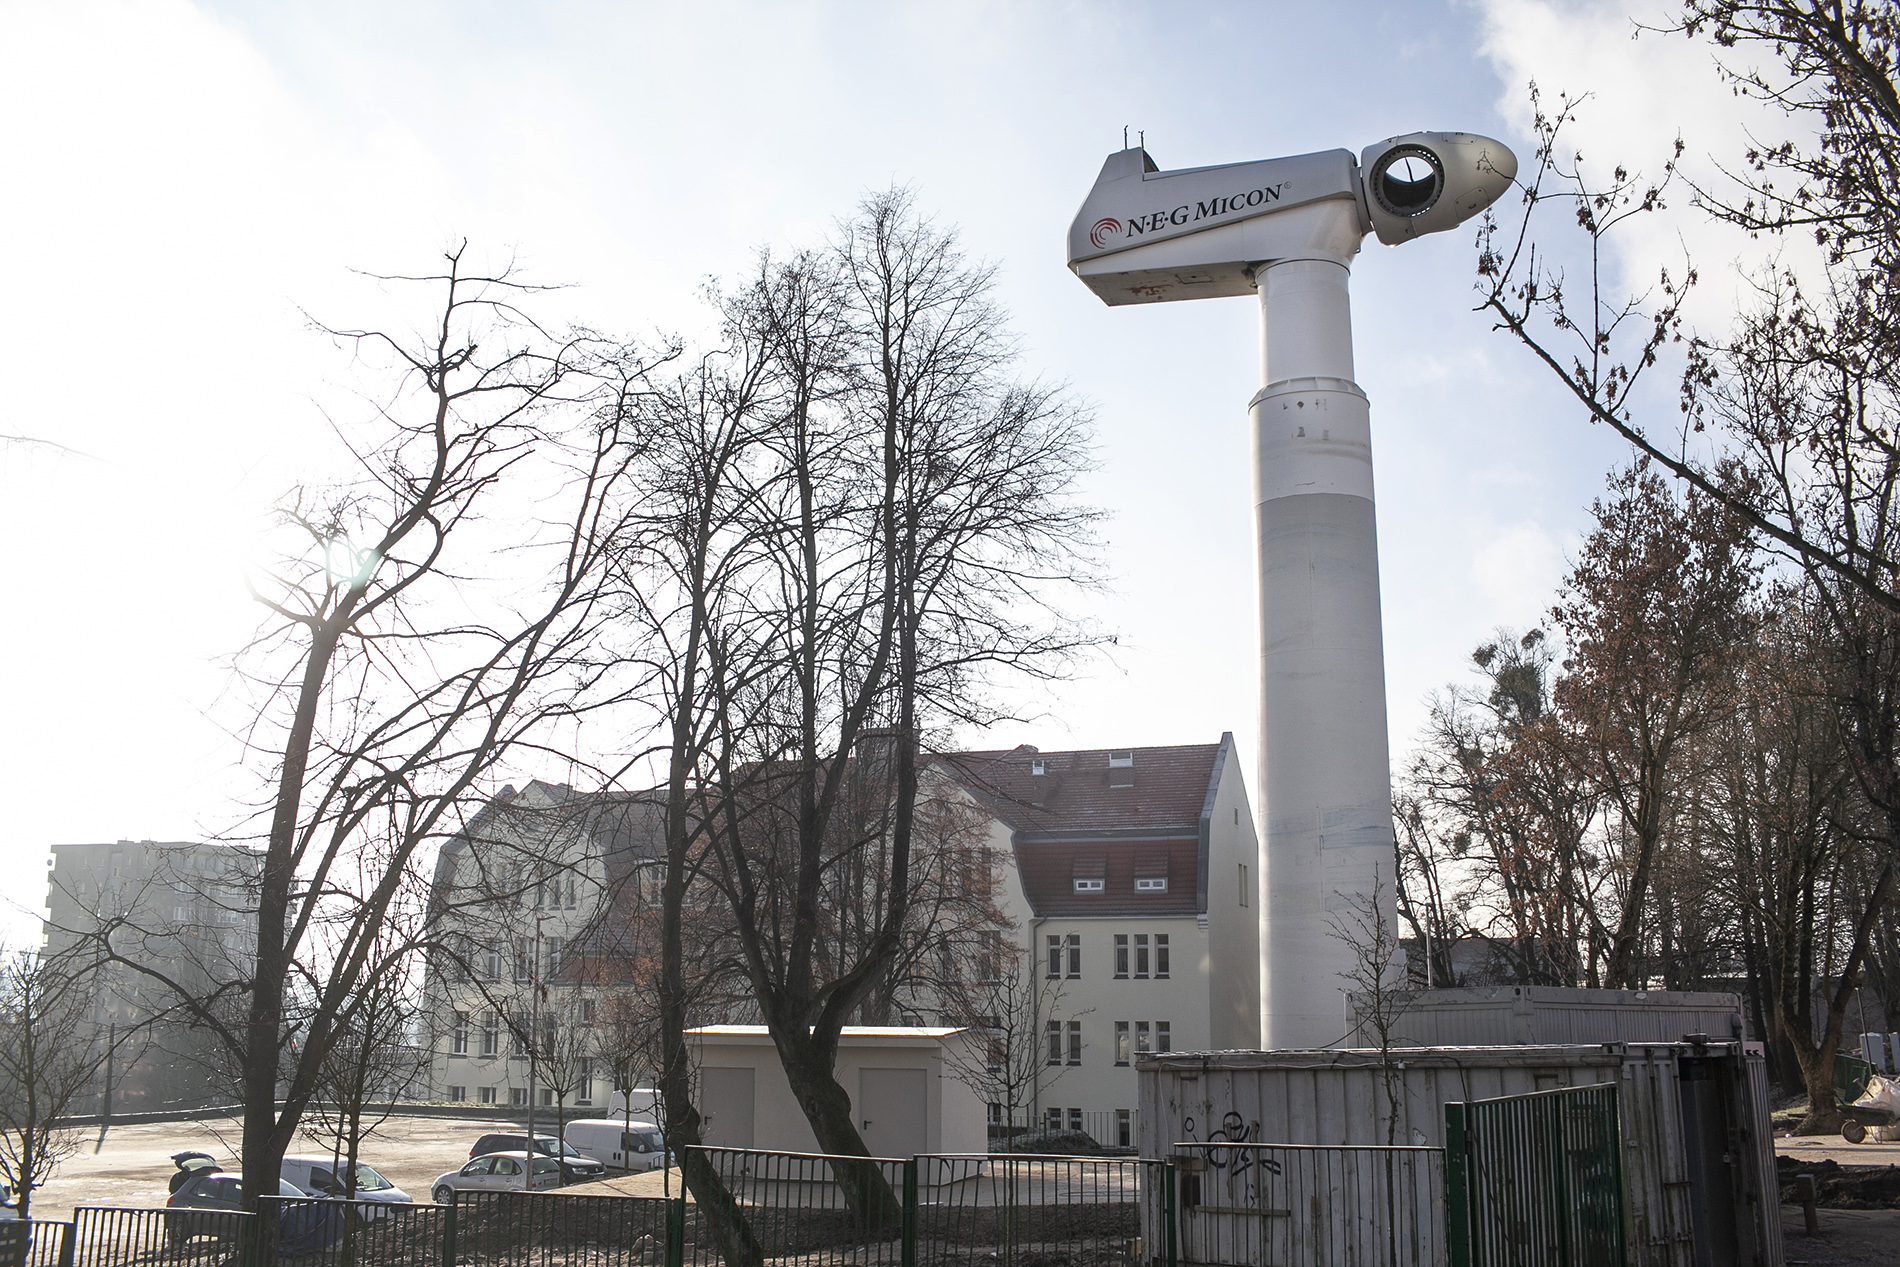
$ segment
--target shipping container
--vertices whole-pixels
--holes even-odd
[[[1496,986],[1409,991],[1395,995],[1400,1010],[1392,1026],[1391,1046],[1483,1046],[1517,1044],[1591,1044],[1621,1042],[1677,1041],[1694,1034],[1724,1041],[1744,1038],[1740,995],[1718,992],[1604,990],[1539,986]],[[1347,994],[1345,1018],[1349,1047],[1378,1047],[1380,1042],[1361,995]]]
[[[1175,1161],[1183,1174],[1202,1174],[1208,1144],[1444,1147],[1445,1104],[1609,1082],[1617,1083],[1623,1153],[1624,1213],[1630,1262],[1637,1267],[1697,1267],[1698,1261],[1781,1267],[1780,1217],[1762,1059],[1751,1043],[1680,1043],[1398,1048],[1383,1057],[1377,1049],[1159,1054],[1139,1060],[1141,1155]],[[1217,1224],[1240,1217],[1210,1184],[1224,1176],[1197,1178],[1197,1205],[1176,1207],[1182,1245],[1253,1245],[1259,1238]],[[1422,1248],[1419,1263],[1444,1263],[1443,1245]],[[1161,1218],[1159,1201],[1144,1204],[1143,1220]]]

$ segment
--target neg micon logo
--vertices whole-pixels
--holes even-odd
[[[1097,249],[1106,248],[1111,237],[1121,231],[1123,226],[1119,220],[1111,217],[1106,217],[1095,222],[1090,231],[1090,240]]]

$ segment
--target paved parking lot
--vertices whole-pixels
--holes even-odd
[[[61,1165],[54,1179],[35,1195],[31,1210],[35,1217],[65,1218],[80,1205],[145,1207],[164,1205],[173,1168],[171,1153],[195,1148],[234,1165],[242,1130],[237,1118],[206,1121],[116,1126],[101,1135],[95,1127],[83,1135],[80,1150]],[[365,1144],[360,1158],[419,1201],[428,1201],[430,1183],[439,1175],[464,1163],[477,1136],[490,1131],[523,1131],[521,1122],[477,1116],[454,1118],[429,1116],[391,1118]],[[661,1178],[658,1172],[567,1189],[572,1192],[614,1190],[659,1195]],[[327,1154],[331,1146],[315,1137],[300,1136],[290,1152]],[[537,1123],[537,1132],[552,1130],[552,1119]]]

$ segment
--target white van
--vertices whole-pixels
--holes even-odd
[[[619,1120],[629,1112],[635,1119],[658,1122],[663,1116],[660,1106],[661,1096],[656,1088],[635,1088],[630,1091],[615,1090],[610,1093],[603,1119]]]
[[[660,1168],[667,1163],[667,1154],[659,1129],[652,1123],[636,1119],[629,1122],[604,1119],[581,1119],[567,1123],[563,1137],[567,1144],[614,1169],[637,1172]]]
[[[286,1155],[281,1163],[280,1177],[302,1191],[315,1196],[342,1196],[346,1186],[336,1178],[333,1157],[327,1155]],[[413,1198],[369,1166],[359,1162],[356,1168],[355,1198],[360,1201],[392,1203],[410,1203]]]

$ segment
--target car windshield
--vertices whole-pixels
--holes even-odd
[[[628,1139],[630,1147],[637,1150],[642,1149],[649,1151],[659,1151],[662,1146],[659,1131],[636,1131],[628,1134]]]
[[[366,1192],[390,1190],[394,1185],[370,1167],[359,1163],[356,1169],[356,1192]]]
[[[544,1137],[536,1139],[536,1152],[551,1155],[555,1153],[556,1140],[551,1137]],[[567,1157],[586,1158],[585,1154],[563,1141],[560,1147],[560,1154]]]
[[[309,1195],[286,1180],[280,1178],[278,1192],[279,1197],[294,1197],[303,1198]]]

